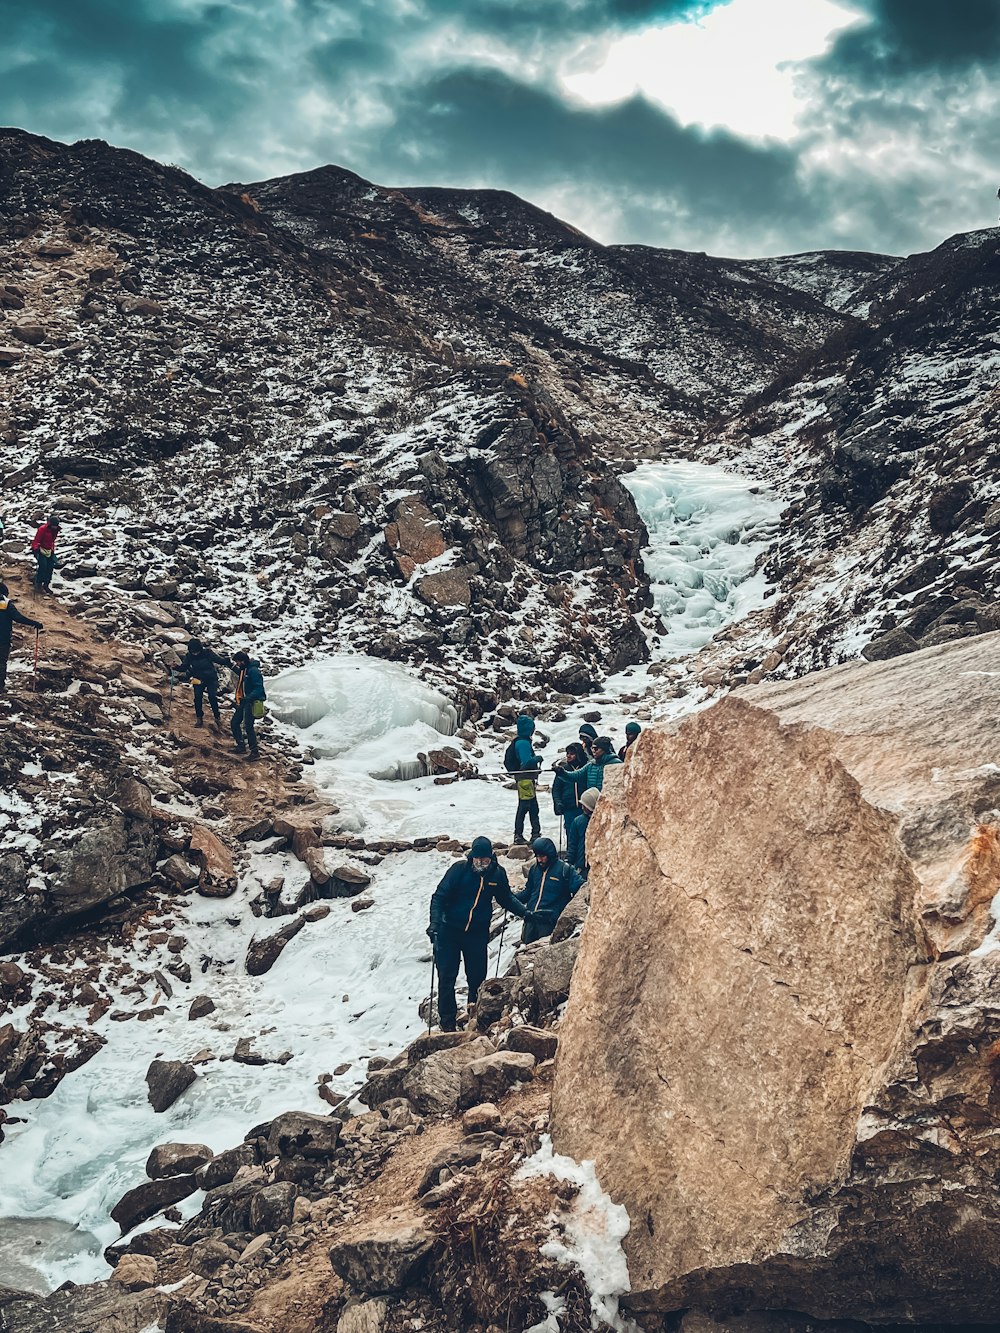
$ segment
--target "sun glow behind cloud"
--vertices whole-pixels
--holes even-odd
[[[837,33],[868,20],[859,10],[834,0],[730,0],[697,20],[675,21],[589,45],[569,59],[558,75],[558,84],[566,95],[588,106],[609,105],[639,95],[673,115],[682,125],[727,130],[746,138],[790,140],[797,134],[803,102],[797,89],[796,64],[826,53]]]

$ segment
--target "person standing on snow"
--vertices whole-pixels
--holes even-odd
[[[558,857],[557,850],[550,838],[540,838],[533,841],[532,848],[535,854],[535,863],[530,869],[525,889],[514,896],[527,912],[521,943],[528,944],[551,934],[559,915],[584,882],[577,870]]]
[[[30,548],[36,560],[36,571],[34,579],[34,586],[41,591],[49,592],[55,565],[55,548],[61,524],[57,516],[51,516],[37,529]]]
[[[618,754],[619,759],[624,762],[628,752],[635,743],[641,733],[641,725],[635,720],[627,722],[625,729],[626,739],[624,746],[619,749]]]
[[[255,759],[260,757],[254,723],[263,715],[263,704],[266,698],[261,669],[257,660],[251,659],[248,652],[241,650],[234,654],[233,667],[238,674],[235,692],[235,709],[231,722],[231,729],[237,753],[244,753],[249,747],[249,757]]]
[[[525,845],[524,828],[526,817],[530,816],[532,839],[541,836],[540,819],[536,788],[537,775],[541,768],[542,760],[534,751],[531,738],[535,730],[535,720],[524,713],[517,720],[517,738],[513,744],[513,753],[516,763],[518,801],[515,819],[514,838],[515,845]]]
[[[575,780],[582,777],[585,781],[586,788],[602,789],[605,769],[611,765],[616,765],[622,762],[615,753],[612,740],[607,737],[599,737],[593,742],[591,762],[577,770],[566,770],[565,778]]]
[[[563,819],[566,838],[568,843],[572,826],[579,813],[579,799],[586,787],[583,778],[571,779],[567,776],[569,770],[578,770],[588,764],[588,756],[583,746],[575,741],[566,746],[566,759],[557,763],[552,784],[552,793],[554,813]]]
[[[480,836],[475,839],[467,856],[450,867],[435,890],[430,903],[430,923],[426,931],[433,947],[439,982],[438,1012],[442,1031],[456,1031],[457,1006],[455,988],[460,964],[463,960],[468,988],[468,1006],[473,1006],[488,969],[487,953],[494,901],[521,918],[529,916],[527,909],[512,895],[506,873],[496,860],[490,839]]]
[[[219,680],[217,666],[231,667],[231,662],[207,647],[198,639],[191,639],[188,644],[187,651],[178,668],[178,678],[191,680],[194,692],[194,707],[197,727],[204,727],[203,702],[206,692],[213,716],[215,729],[219,730],[221,721],[218,697]]]
[[[580,809],[572,824],[568,839],[567,862],[579,871],[585,880],[589,869],[586,858],[586,833],[591,817],[602,794],[595,786],[584,791],[580,800]]]
[[[13,624],[22,624],[42,632],[44,628],[41,622],[23,616],[9,598],[9,591],[6,583],[0,583],[0,693],[5,691],[8,662],[12,641]]]

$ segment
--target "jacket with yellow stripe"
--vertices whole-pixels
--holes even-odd
[[[513,897],[507,875],[494,856],[482,874],[473,867],[471,852],[465,860],[457,862],[449,868],[432,896],[430,907],[430,930],[445,934],[489,934],[494,900],[507,910],[523,918],[527,910]]]
[[[525,889],[517,895],[518,901],[530,912],[547,916],[555,920],[582,885],[583,879],[577,869],[558,857],[556,846],[550,839],[543,838],[535,841],[532,845],[535,850],[547,854],[548,864],[545,868],[536,863],[530,868]]]

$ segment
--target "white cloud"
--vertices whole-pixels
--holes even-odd
[[[659,24],[631,34],[591,44],[566,61],[558,73],[558,85],[566,96],[588,105],[609,105],[639,94],[673,115],[683,125],[726,129],[745,138],[791,140],[797,133],[804,104],[796,82],[796,63],[824,54],[836,33],[865,20],[860,11],[839,0],[729,0],[700,19]]]

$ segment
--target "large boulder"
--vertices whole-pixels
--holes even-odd
[[[155,1112],[162,1112],[169,1108],[197,1077],[197,1073],[193,1065],[185,1061],[153,1059],[147,1070],[146,1077],[149,1101]]]
[[[993,1319],[1000,1268],[1000,1070],[1000,950],[983,944],[993,928],[992,901],[1000,886],[1000,828],[987,816],[1000,805],[1000,679],[995,672],[1000,637],[991,634],[873,664],[849,664],[796,682],[748,689],[683,722],[676,733],[648,731],[630,763],[610,774],[590,831],[592,903],[559,1042],[553,1100],[553,1136],[557,1151],[595,1159],[602,1185],[632,1218],[625,1244],[636,1310],[767,1309],[878,1322],[975,1322]]]
[[[496,1047],[486,1037],[476,1037],[456,1046],[439,1050],[413,1064],[401,1081],[401,1092],[423,1114],[450,1114],[456,1110],[460,1096],[462,1071],[466,1066],[481,1058],[495,1053]]]
[[[164,1208],[182,1200],[196,1191],[197,1185],[194,1175],[184,1175],[146,1181],[126,1192],[111,1210],[111,1218],[120,1225],[123,1234],[131,1230],[135,1225],[152,1217]]]
[[[351,1237],[333,1245],[328,1255],[334,1272],[358,1292],[365,1295],[385,1294],[402,1291],[418,1278],[429,1257],[434,1245],[434,1233],[410,1219],[389,1217],[366,1224]]]

